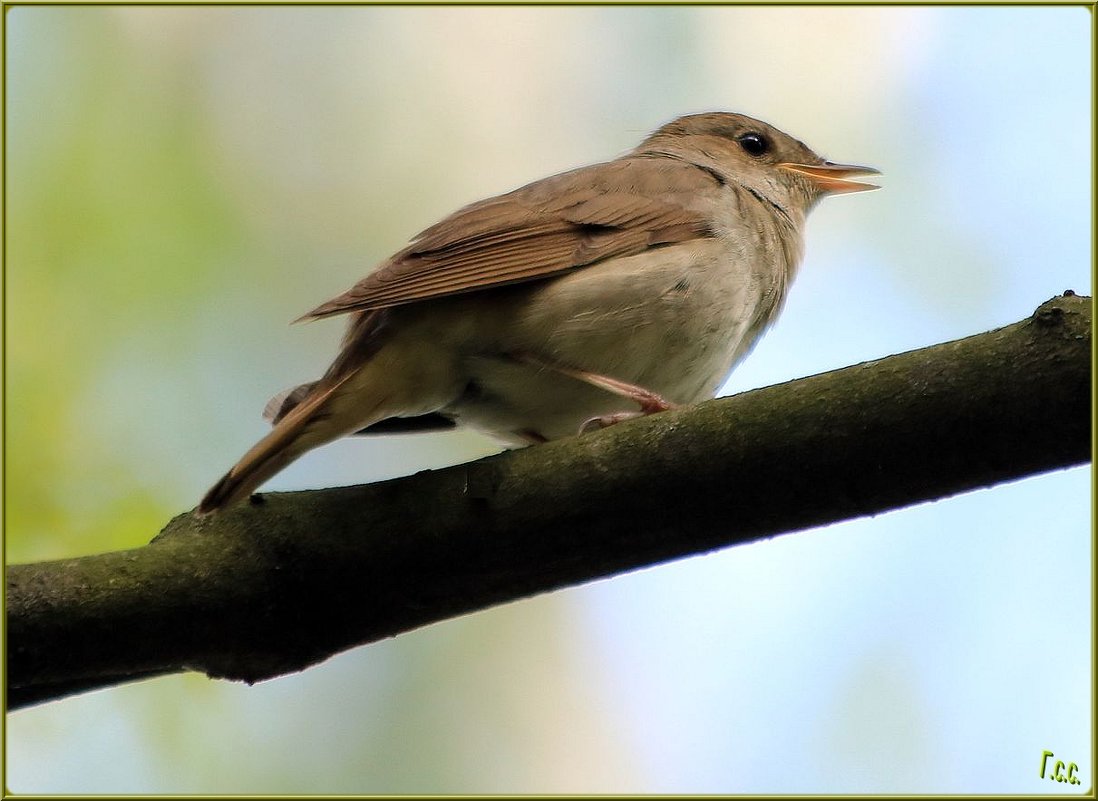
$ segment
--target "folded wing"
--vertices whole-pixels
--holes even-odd
[[[538,181],[508,194],[469,205],[419,234],[410,244],[345,293],[312,310],[300,319],[315,319],[356,311],[365,311],[554,276],[610,258],[640,253],[648,248],[712,235],[703,210],[721,186],[713,175],[684,161],[633,157],[587,167]]]

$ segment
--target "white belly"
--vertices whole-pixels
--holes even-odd
[[[593,417],[638,409],[632,402],[557,372],[517,362],[506,355],[520,350],[548,363],[556,363],[638,385],[680,405],[713,397],[737,361],[745,355],[779,307],[785,284],[786,265],[746,261],[745,253],[732,253],[717,239],[655,249],[644,254],[586,267],[530,290],[516,292],[512,301],[483,312],[499,320],[492,337],[466,352],[464,370],[472,379],[462,397],[442,409],[461,423],[505,439],[529,441],[530,436],[553,439],[574,434],[583,422]]]

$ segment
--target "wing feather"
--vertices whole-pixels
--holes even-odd
[[[705,201],[716,197],[720,184],[712,174],[687,162],[661,158],[629,157],[553,176],[501,196],[471,204],[423,231],[408,245],[348,291],[312,310],[300,319],[315,319],[355,311],[364,311],[550,277],[613,257],[637,254],[651,247],[712,235],[705,210]]]

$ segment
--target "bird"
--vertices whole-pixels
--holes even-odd
[[[275,395],[263,413],[274,426],[203,497],[196,512],[205,516],[240,501],[305,452],[349,434],[439,430],[460,425],[487,433],[508,446],[531,445],[604,428],[626,420],[711,398],[780,312],[802,258],[806,214],[825,196],[879,188],[851,178],[880,172],[873,168],[828,162],[799,141],[768,124],[738,113],[715,111],[681,116],[659,127],[631,151],[615,159],[557,174],[462,208],[423,231],[354,286],[294,321],[348,315],[347,330],[335,359],[320,378]]]

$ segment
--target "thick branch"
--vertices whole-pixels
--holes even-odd
[[[1088,461],[1091,455],[1091,299],[1069,295],[1048,301],[1030,318],[996,331],[616,426],[605,431],[372,485],[306,492],[273,493],[209,519],[180,515],[149,545],[132,550],[7,569],[9,704],[14,707],[135,678],[187,670],[252,682],[305,668],[345,649],[495,604],[720,547],[879,512]]]

